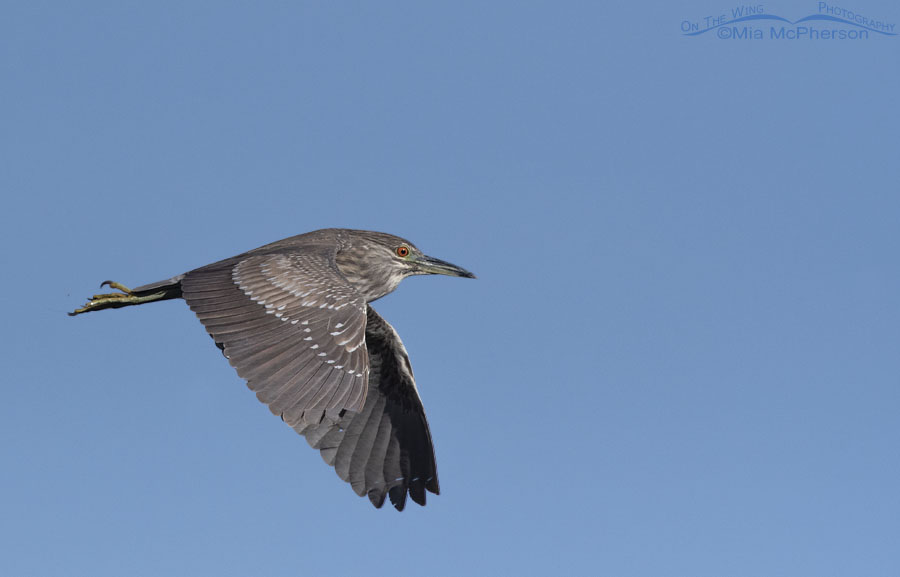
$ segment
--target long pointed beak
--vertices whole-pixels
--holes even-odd
[[[462,268],[442,260],[428,256],[424,256],[416,261],[418,272],[421,274],[436,274],[468,278],[477,278],[474,274]]]

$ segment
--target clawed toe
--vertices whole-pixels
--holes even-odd
[[[113,289],[119,290],[128,295],[133,294],[133,291],[129,288],[122,284],[111,280],[106,280],[101,283],[100,287],[107,286]]]
[[[138,299],[133,294],[132,290],[125,286],[114,281],[107,280],[100,284],[101,287],[106,286],[121,291],[116,293],[96,294],[89,298],[87,303],[82,307],[68,314],[72,316],[94,310],[124,306],[132,301]]]

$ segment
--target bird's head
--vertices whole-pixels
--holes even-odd
[[[365,231],[342,231],[341,248],[336,257],[337,266],[345,276],[366,298],[370,302],[393,291],[402,280],[408,276],[434,274],[471,278],[475,278],[474,274],[462,268],[445,261],[426,255],[408,240],[389,234]]]

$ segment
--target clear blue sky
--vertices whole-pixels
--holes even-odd
[[[595,2],[312,3],[308,2],[7,2],[0,17],[0,158],[4,376],[0,406],[0,574],[38,576],[281,575],[572,575],[658,576],[900,575],[900,267],[900,35],[853,40],[726,39],[715,30],[687,38],[681,24],[731,12],[730,3],[690,0],[611,7]],[[181,301],[67,318],[107,278],[134,285],[159,280],[286,236],[330,226],[380,230],[408,237],[426,252],[473,270],[480,279],[412,278],[376,305],[407,343],[434,434],[443,494],[400,514],[357,497],[303,440],[258,403]],[[838,6],[900,26],[897,3],[868,1]],[[763,8],[792,22],[818,12],[817,3],[796,1]],[[780,20],[751,21],[767,34]]]

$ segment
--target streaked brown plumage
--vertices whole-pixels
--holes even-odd
[[[117,283],[105,283],[123,292],[95,296],[73,314],[183,297],[236,370],[261,401],[305,438],[359,495],[368,495],[374,505],[380,508],[388,496],[397,510],[403,510],[407,495],[424,506],[426,492],[440,493],[431,435],[406,351],[396,331],[367,304],[393,291],[404,277],[420,274],[439,274],[475,278],[469,271],[425,255],[405,239],[382,233],[342,229],[324,229],[285,239],[163,281],[129,289]]]

